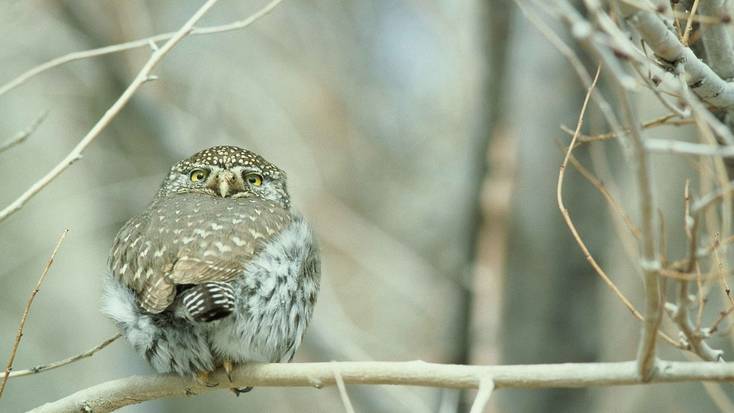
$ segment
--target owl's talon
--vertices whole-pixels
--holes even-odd
[[[213,383],[208,381],[210,372],[201,371],[196,373],[195,377],[195,381],[200,385],[208,387],[216,387],[220,384],[218,383]]]
[[[225,371],[227,377],[230,383],[232,382],[232,372],[234,368],[234,366],[231,360],[224,360],[223,363],[223,367]]]
[[[236,397],[240,397],[238,396],[243,393],[247,393],[253,390],[253,387],[251,386],[247,386],[249,387],[239,388],[233,387],[229,389],[235,394]]]

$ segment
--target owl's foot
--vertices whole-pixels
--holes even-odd
[[[235,394],[235,396],[239,397],[239,395],[243,393],[247,393],[254,389],[250,386],[243,388],[239,388],[233,387],[229,389]]]
[[[234,363],[230,360],[225,359],[222,364],[229,382],[232,383],[232,373],[234,369]],[[243,388],[231,387],[230,389],[238,398],[241,393],[246,393],[251,391],[254,387],[249,386]]]
[[[209,374],[211,373],[204,371],[200,371],[195,374],[194,378],[197,383],[203,386],[210,387],[216,387],[220,384],[219,383],[215,383],[209,382]]]
[[[232,361],[227,359],[226,358],[223,362],[223,367],[225,371],[227,377],[230,383],[232,382],[232,378],[231,374],[234,369],[234,365]]]

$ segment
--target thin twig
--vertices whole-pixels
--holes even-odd
[[[612,209],[622,220],[629,231],[635,239],[639,239],[640,235],[640,231],[627,214],[619,203],[612,195],[601,180],[597,178],[571,154],[568,160],[580,174],[600,192]]]
[[[720,257],[718,250],[718,245],[720,245],[719,239],[719,235],[717,232],[715,235],[715,243],[717,246],[713,251],[718,277],[725,294],[731,305],[734,305],[734,297],[732,297],[732,291],[726,279],[726,272],[723,268],[723,262]]]
[[[334,363],[333,369],[332,369],[336,385],[338,389],[342,402],[347,413],[355,413],[354,409],[348,394],[346,388],[344,381],[335,362],[331,361]]]
[[[601,70],[601,66],[599,66],[584,101],[575,132],[560,168],[557,187],[557,202],[562,215],[573,236],[583,253],[586,259],[605,283],[614,293],[634,316],[640,320],[644,319],[642,315],[629,300],[624,295],[609,277],[593,257],[577,230],[564,203],[562,194],[565,172],[578,135],[583,124],[583,118],[593,87],[598,79]],[[674,340],[661,332],[660,333],[667,341],[677,347],[678,343]]]
[[[708,334],[711,335],[715,334],[718,330],[721,323],[722,322],[733,312],[734,312],[734,305],[732,305],[724,311],[721,311],[718,318],[717,319],[713,324],[707,331]]]
[[[29,369],[12,371],[9,376],[9,378],[15,378],[39,373],[58,368],[92,356],[112,343],[122,336],[119,333],[105,340],[96,346],[82,353],[69,357],[65,359],[45,364],[35,366]],[[3,376],[6,376],[3,371]]]
[[[696,202],[692,205],[692,212],[697,213],[707,208],[712,205],[716,202],[721,199],[726,195],[734,191],[734,181],[731,181],[723,188],[717,190],[717,191],[709,193],[702,197]]]
[[[165,55],[177,44],[192,31],[194,26],[218,0],[208,0],[188,21],[157,50],[153,51],[149,59],[132,82],[117,100],[105,113],[67,156],[42,178],[35,183],[14,201],[0,212],[0,222],[24,206],[26,202],[39,192],[73,163],[81,157],[83,152],[90,143],[94,141],[128,102],[136,91],[149,79],[151,71],[157,66]],[[264,16],[264,10],[272,7],[272,3],[252,16]],[[249,18],[248,24],[254,22],[257,18]]]
[[[711,348],[704,340],[704,338],[700,331],[700,325],[694,327],[690,318],[689,309],[691,300],[689,294],[689,280],[680,280],[677,301],[677,305],[667,304],[666,307],[672,319],[678,327],[686,340],[686,347],[703,359],[707,361],[724,361],[723,356],[723,351]],[[689,242],[689,248],[687,265],[685,271],[690,274],[697,266],[697,251],[698,228],[700,220],[700,214],[690,215],[691,208],[690,207],[691,200],[689,182],[687,179],[684,191],[684,229]]]
[[[44,111],[25,129],[19,132],[15,135],[0,144],[0,153],[1,153],[23,142],[35,132],[40,125],[45,119],[48,114],[48,111]]]
[[[679,126],[691,124],[696,121],[693,119],[674,119],[672,118],[679,116],[675,114],[668,114],[648,121],[642,124],[643,129],[653,128],[661,126]],[[618,137],[617,132],[608,132],[600,134],[594,135],[589,135],[581,133],[578,137],[577,147],[587,143],[610,140]],[[560,125],[561,130],[571,136],[572,136],[575,131],[564,125]],[[623,130],[624,134],[629,133],[629,130]]]
[[[692,29],[693,19],[696,13],[699,4],[699,0],[695,0],[692,6],[686,23],[684,32],[681,40],[684,46],[688,46],[689,39],[691,30]]]
[[[24,311],[19,324],[15,340],[4,372],[4,376],[2,381],[0,384],[0,398],[1,398],[8,380],[17,351],[23,334],[23,330],[30,311],[31,306],[36,296],[40,290],[41,285],[45,279],[54,261],[56,255],[69,230],[65,229],[62,233],[52,252],[50,257],[45,266],[40,277],[25,306]]]
[[[706,301],[705,292],[704,293],[703,282],[700,267],[696,266],[696,270],[697,296],[698,300],[696,322],[696,331],[700,331],[702,324],[703,313],[704,305]]]
[[[138,48],[149,47],[153,44],[173,38],[178,32],[169,32],[148,37],[124,43],[107,46],[83,51],[74,52],[55,58],[28,70],[0,87],[0,96],[21,85],[36,76],[46,71],[73,61],[115,53]],[[202,35],[218,33],[242,29],[248,26],[260,18],[272,11],[282,0],[273,0],[257,12],[244,19],[227,24],[207,27],[194,28],[190,31],[189,35]]]
[[[495,387],[494,382],[491,377],[485,377],[480,380],[478,391],[474,401],[470,410],[470,413],[480,413],[484,412],[493,392]]]

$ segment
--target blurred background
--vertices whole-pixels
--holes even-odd
[[[113,324],[98,312],[101,280],[114,233],[132,215],[145,208],[171,164],[203,148],[221,143],[253,149],[288,172],[293,203],[313,222],[323,249],[322,290],[311,327],[295,361],[364,360],[420,360],[448,363],[502,364],[630,360],[636,353],[639,326],[593,273],[564,225],[554,198],[564,124],[573,127],[585,92],[567,62],[509,1],[389,0],[369,1],[287,0],[264,18],[245,30],[186,38],[154,72],[160,79],[145,85],[75,165],[0,226],[0,361],[6,361],[23,307],[62,229],[71,229],[27,322],[14,368],[21,369],[78,354],[116,333]],[[0,142],[28,126],[44,110],[48,117],[28,141],[0,154],[1,205],[7,205],[64,157],[127,86],[151,53],[143,49],[78,61],[47,72],[0,97]],[[199,1],[4,0],[0,5],[0,83],[5,83],[31,67],[70,52],[119,43],[177,29],[203,3]],[[701,384],[687,384],[568,390],[502,390],[494,393],[492,412],[682,411],[715,411]],[[153,371],[120,339],[94,357],[57,370],[10,380],[0,405],[2,412],[20,412],[106,380]],[[149,402],[121,409],[125,412],[335,412],[344,411],[336,389],[260,388],[237,399],[224,391],[191,398]],[[639,276],[619,241],[603,198],[575,172],[567,173],[565,202],[593,253],[634,303],[642,304]],[[472,396],[455,390],[389,386],[347,386],[357,412],[465,412]],[[670,221],[670,250],[685,252],[681,198],[689,164],[662,154],[654,158],[659,202]],[[634,186],[617,144],[611,143],[577,151],[582,163],[594,157],[619,184],[615,194],[636,220]],[[222,24],[247,17],[267,2],[222,0],[198,26]],[[642,119],[662,114],[658,105],[642,93],[638,102]],[[663,136],[690,140],[691,128],[664,128]],[[600,116],[592,112],[587,132],[605,132]],[[661,343],[661,357],[682,360],[683,354]],[[724,339],[713,343],[729,348]]]

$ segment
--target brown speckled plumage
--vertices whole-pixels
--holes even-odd
[[[226,198],[216,202],[228,204],[222,208],[213,209],[206,206],[212,199],[207,195],[192,193],[157,199],[144,213],[127,222],[116,237],[111,254],[111,272],[139,295],[142,307],[149,312],[158,313],[166,309],[174,300],[177,284],[198,284],[208,281],[229,281],[243,271],[246,264],[291,221],[290,213],[275,202],[254,197]]]

